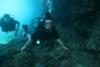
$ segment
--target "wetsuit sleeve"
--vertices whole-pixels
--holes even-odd
[[[19,25],[21,24],[17,21],[15,20],[14,20],[15,23]]]
[[[18,31],[20,24],[18,21],[15,21],[17,25],[16,31],[17,30]]]
[[[15,25],[16,28],[15,35],[17,35],[19,29],[20,23],[19,22],[15,20],[14,22],[18,25]]]

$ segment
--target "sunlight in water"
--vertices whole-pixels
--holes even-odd
[[[43,10],[43,7],[41,3],[41,0],[0,0],[0,19],[3,15],[3,14],[7,13],[11,15],[11,17],[12,17],[17,20],[22,24],[30,24],[31,20],[36,17],[40,16]],[[0,43],[4,43],[5,44],[9,42],[10,40],[14,38],[14,36],[13,32],[9,33],[7,33],[0,31]],[[21,29],[21,26],[20,27]]]

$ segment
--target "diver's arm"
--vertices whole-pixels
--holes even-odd
[[[17,20],[16,22],[17,26],[16,29],[15,34],[16,36],[19,29],[20,24]]]
[[[31,39],[27,41],[25,45],[21,48],[21,52],[22,51],[30,44],[32,40]]]
[[[58,39],[56,40],[63,49],[68,50],[68,48],[64,46],[63,41],[62,43],[61,39]]]
[[[29,37],[28,40],[25,44],[21,49],[22,52],[32,41],[31,37],[30,39]]]

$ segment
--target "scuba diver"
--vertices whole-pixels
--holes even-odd
[[[40,42],[44,42],[48,43],[52,41],[54,41],[58,42],[63,49],[67,50],[69,49],[65,47],[63,43],[59,37],[58,31],[57,31],[55,26],[53,25],[53,21],[50,13],[48,11],[45,15],[45,17],[44,21],[39,23],[33,34],[32,33],[31,38],[29,38],[27,42],[25,44],[21,49],[22,52],[28,45],[32,43],[34,45],[42,43]],[[51,45],[50,43],[49,45],[47,45],[48,48],[50,44]],[[52,46],[50,47],[53,48]]]
[[[11,17],[10,16],[9,14],[4,14],[2,18],[0,20],[0,26],[2,31],[5,32],[9,33],[10,32],[15,31],[15,36],[17,36],[17,34],[19,27],[20,23]],[[16,27],[16,25],[17,25],[17,26]]]
[[[25,25],[22,25],[23,31],[24,29],[23,35],[25,40],[26,39],[27,40],[31,38],[31,34],[30,34],[28,25],[27,24],[23,24]]]

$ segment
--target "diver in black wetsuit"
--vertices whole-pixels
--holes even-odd
[[[38,26],[35,31],[32,35],[31,38],[29,38],[25,45],[21,48],[21,51],[23,51],[31,42],[33,45],[38,44],[42,42],[58,41],[57,42],[59,43],[62,48],[67,50],[69,48],[66,48],[59,37],[58,30],[57,32],[55,25],[54,27],[53,23],[50,13],[47,12],[45,16],[45,18],[44,22],[39,23]],[[52,48],[53,48],[53,47],[52,46]]]
[[[10,32],[15,31],[15,36],[17,36],[17,34],[19,27],[20,23],[19,22],[15,20],[11,17],[10,16],[9,14],[4,14],[2,18],[0,20],[0,26],[2,31],[5,32],[9,33]]]

